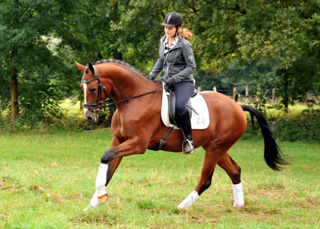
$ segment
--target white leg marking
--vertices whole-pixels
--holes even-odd
[[[106,189],[105,185],[106,185],[107,178],[108,164],[105,164],[101,163],[99,167],[99,168],[96,180],[96,188],[99,189]]]
[[[101,199],[100,202],[98,198],[103,196],[107,194],[106,188],[105,183],[106,185],[107,174],[108,168],[108,164],[103,164],[101,163],[99,167],[98,173],[96,179],[96,190],[90,202],[90,207],[95,208],[100,204],[101,204]],[[86,211],[89,207],[85,209]]]
[[[98,194],[98,190],[97,188],[90,202],[90,207],[95,208],[99,205],[98,197],[97,192]]]
[[[199,196],[198,192],[194,190],[194,191],[189,194],[185,199],[185,200],[181,202],[178,206],[179,209],[186,209],[190,207],[199,197]]]
[[[240,184],[233,185],[234,201],[234,205],[232,206],[236,207],[240,207],[244,206],[244,199],[243,192],[242,183],[238,183]]]

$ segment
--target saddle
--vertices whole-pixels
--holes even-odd
[[[169,89],[167,89],[166,93],[168,100],[168,108],[169,120],[170,124],[176,128],[179,128],[176,118],[176,109],[175,111],[176,105],[176,96],[175,92]],[[190,99],[187,104],[187,108],[189,115],[190,120],[192,116],[192,109],[191,99]],[[197,92],[195,88],[191,97],[191,98],[197,95]]]
[[[189,111],[191,122],[192,129],[206,129],[209,125],[209,113],[207,105],[205,101],[201,95],[195,90],[194,91],[187,105],[187,108]],[[162,100],[161,116],[163,124],[168,127],[172,127],[175,129],[180,129],[177,124],[175,120],[175,111],[176,97],[174,91],[168,90],[163,89]]]
[[[180,129],[175,120],[175,114],[176,96],[174,91],[170,90],[166,91],[164,87],[163,89],[162,98],[161,117],[163,124],[169,128],[167,130],[157,144],[150,149],[155,151],[160,150],[166,145],[166,140],[170,134],[173,129]],[[205,101],[201,95],[195,90],[188,103],[187,108],[189,112],[191,120],[191,125],[192,129],[204,129],[208,128],[209,124],[209,113],[207,105]]]

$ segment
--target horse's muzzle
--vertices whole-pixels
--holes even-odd
[[[98,113],[94,112],[91,111],[85,108],[84,110],[83,117],[86,121],[92,122],[96,123],[98,121],[99,115]]]

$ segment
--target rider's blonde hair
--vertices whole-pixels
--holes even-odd
[[[179,34],[180,32],[181,37],[189,41],[191,40],[193,33],[192,35],[191,31],[185,28],[182,29],[180,26],[179,30]]]

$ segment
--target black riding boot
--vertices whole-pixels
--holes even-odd
[[[193,153],[194,147],[193,141],[192,138],[192,133],[191,122],[188,110],[182,115],[181,116],[177,114],[177,120],[179,124],[179,126],[182,132],[184,140],[183,143],[182,148],[185,154],[189,154]]]

